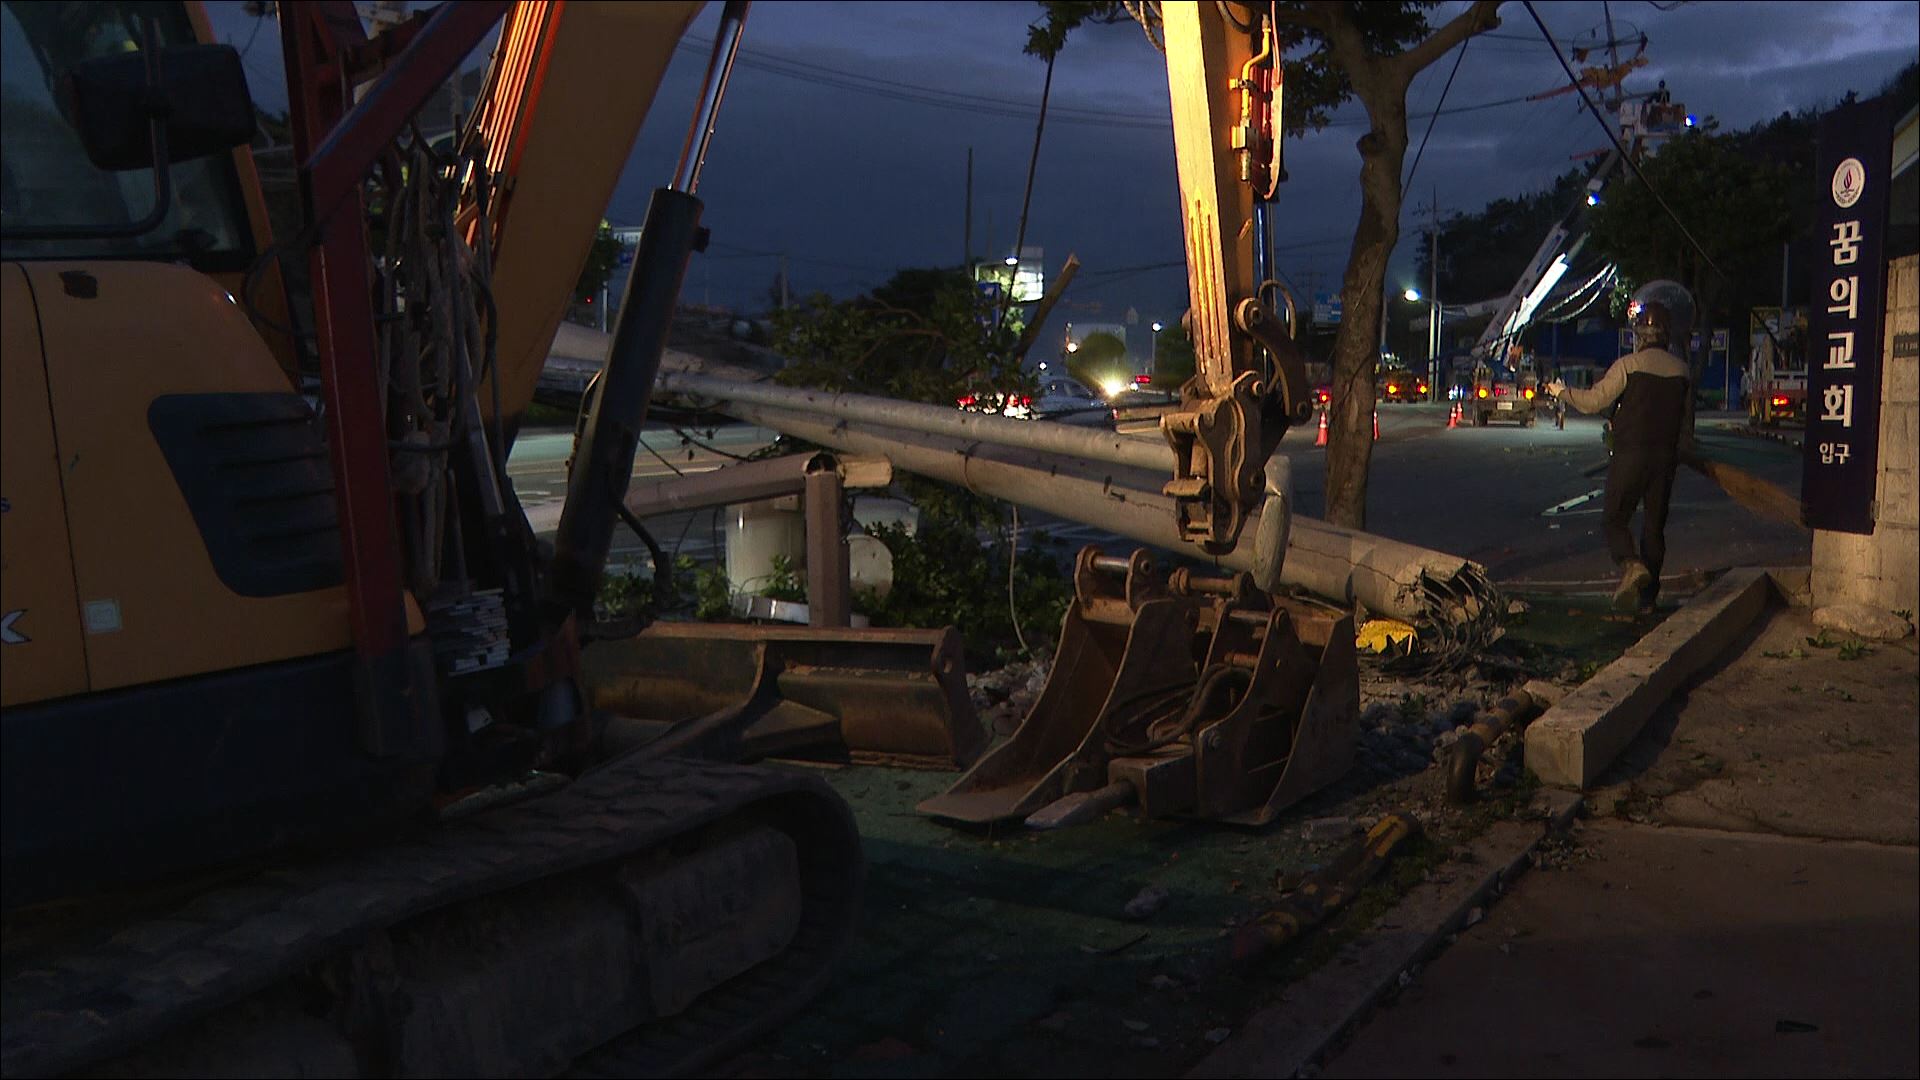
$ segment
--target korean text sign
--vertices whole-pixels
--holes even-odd
[[[1874,530],[1885,285],[1884,239],[1890,181],[1891,128],[1887,112],[1876,103],[1844,106],[1827,113],[1820,121],[1816,175],[1819,182],[1817,243],[1814,247],[1802,498],[1804,523],[1815,528],[1868,535]]]

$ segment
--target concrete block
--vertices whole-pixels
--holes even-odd
[[[1812,594],[1812,568],[1808,566],[1767,567],[1766,572],[1774,588],[1776,596],[1789,606],[1802,607],[1811,606]]]
[[[1816,609],[1812,615],[1813,623],[1819,627],[1874,640],[1892,641],[1901,639],[1913,632],[1913,626],[1905,619],[1892,614],[1890,610],[1873,604],[1841,604]]]
[[[1719,655],[1765,607],[1772,597],[1773,584],[1765,569],[1740,567],[1724,575],[1608,666],[1529,726],[1525,736],[1525,764],[1544,784],[1578,788],[1588,787],[1636,736],[1653,713],[1689,678]]]
[[[1879,460],[1886,466],[1901,468],[1913,468],[1920,455],[1920,407],[1910,402],[1902,404],[1883,403],[1880,428]]]
[[[1884,574],[1904,578],[1916,560],[1913,526],[1888,521],[1877,526],[1875,534],[1868,536],[1819,530],[1814,532],[1812,562],[1812,606],[1819,607],[1840,603],[1878,602],[1885,591]]]
[[[1882,468],[1879,476],[1877,526],[1883,528],[1889,524],[1911,526],[1920,524],[1920,494],[1915,491],[1916,472],[1909,469]]]
[[[1879,586],[1871,601],[1895,610],[1920,611],[1920,530],[1909,526],[1885,525],[1878,530],[1876,537],[1881,543],[1882,559]]]
[[[1913,405],[1920,397],[1920,365],[1913,357],[1890,358],[1883,376],[1882,392],[1884,405]]]

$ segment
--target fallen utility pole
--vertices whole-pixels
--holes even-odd
[[[1136,488],[1134,478],[1101,469],[1107,445],[1135,441],[1043,423],[1007,420],[968,428],[972,437],[955,438],[926,431],[842,418],[813,404],[834,395],[662,373],[662,390],[726,398],[717,408],[739,419],[843,452],[886,457],[899,468],[968,488],[972,491],[1110,531],[1163,549],[1208,558],[1182,541],[1171,498]],[[1488,641],[1499,617],[1497,594],[1482,568],[1468,560],[1294,516],[1279,581],[1346,604],[1358,602],[1372,611],[1414,624],[1429,655],[1473,648]],[[1231,570],[1254,570],[1253,544],[1247,541],[1212,562]],[[944,428],[954,411],[887,401],[901,410],[891,413],[900,423],[924,409],[939,413]],[[1008,427],[1021,429],[1022,439],[995,444]],[[1259,510],[1249,517],[1246,535],[1257,536]],[[1017,457],[1020,449],[1041,450],[1045,458]],[[792,407],[751,403],[748,398],[786,402]]]
[[[753,382],[681,371],[662,371],[657,384],[659,393],[681,393],[741,405],[757,405],[895,428],[1110,463],[1171,475],[1174,462],[1172,450],[1162,438],[1142,439],[1067,425],[1018,420],[1006,417],[867,395],[778,386],[769,382]]]

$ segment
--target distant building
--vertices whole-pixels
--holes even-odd
[[[1009,254],[997,262],[982,262],[974,265],[974,278],[984,291],[996,297],[1010,293],[1011,302],[1020,304],[1038,302],[1045,295],[1044,250],[1038,246],[1028,245],[1022,247],[1018,255]]]

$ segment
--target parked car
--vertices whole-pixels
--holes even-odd
[[[1034,418],[1074,424],[1105,425],[1110,417],[1109,409],[1096,394],[1079,381],[1067,376],[1046,375],[1040,381],[1041,395],[1032,403],[1031,410]]]

